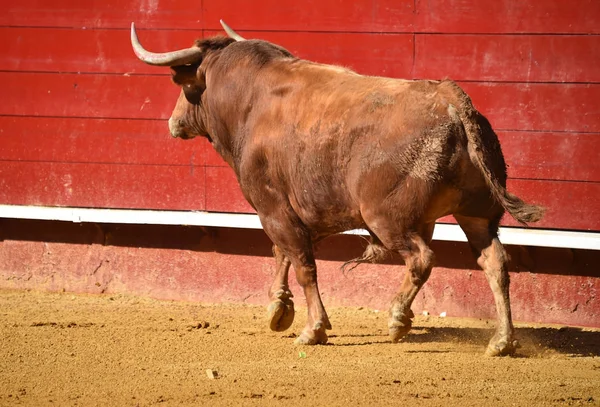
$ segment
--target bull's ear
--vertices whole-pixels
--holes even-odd
[[[181,87],[189,103],[196,104],[200,103],[200,98],[205,89],[204,74],[200,77],[198,66],[190,65],[180,66],[171,67],[173,82]]]
[[[171,67],[172,79],[174,83],[180,86],[191,85],[204,86],[204,83],[199,84],[197,76],[198,66],[196,65],[184,65],[182,66],[175,66]]]

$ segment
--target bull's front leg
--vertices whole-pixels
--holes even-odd
[[[275,206],[274,210],[269,211],[268,215],[258,212],[264,229],[276,246],[275,255],[278,262],[278,273],[271,291],[274,294],[282,289],[283,281],[287,281],[287,271],[290,262],[294,268],[299,285],[303,288],[307,303],[308,313],[308,319],[307,324],[296,340],[297,344],[315,345],[327,343],[328,338],[326,332],[331,326],[320,296],[317,283],[317,273],[310,234],[288,205]],[[275,304],[273,316],[279,306]],[[282,292],[285,298],[285,287]]]
[[[326,330],[331,329],[331,325],[321,299],[318,287],[316,266],[311,252],[311,260],[304,262],[293,262],[298,283],[302,286],[307,301],[308,313],[308,319],[307,324],[300,335],[294,343],[305,345],[326,344],[328,340]]]
[[[273,245],[273,254],[276,261],[276,274],[273,282],[269,290],[269,295],[270,303],[267,310],[268,316],[269,326],[271,330],[279,332],[287,330],[293,322],[295,313],[294,308],[294,304],[291,299],[293,296],[289,289],[288,280],[288,274],[291,263],[289,260],[277,245]]]

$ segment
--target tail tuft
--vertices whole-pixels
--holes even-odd
[[[518,197],[506,191],[504,196],[501,197],[503,207],[507,210],[512,217],[520,223],[526,226],[529,223],[535,223],[542,219],[546,209],[540,206],[526,203]]]
[[[383,245],[376,237],[372,236],[371,242],[366,246],[364,253],[360,257],[344,262],[340,268],[344,274],[348,271],[351,271],[359,265],[365,263],[376,263],[381,261],[385,259],[388,255],[388,251]],[[348,270],[347,267],[351,265],[352,265]]]

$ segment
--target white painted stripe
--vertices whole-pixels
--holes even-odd
[[[194,211],[164,211],[58,207],[0,205],[0,218],[10,218],[66,221],[78,223],[83,222],[133,224],[178,225],[224,227],[254,229],[262,229],[258,216],[253,214],[217,213]],[[558,230],[547,230],[527,228],[518,228],[500,227],[500,238],[504,244],[564,248],[600,250],[600,233],[594,232],[578,232]],[[450,224],[437,224],[432,238],[436,240],[467,242],[466,237],[458,225]],[[353,230],[344,233],[366,235],[366,230]]]

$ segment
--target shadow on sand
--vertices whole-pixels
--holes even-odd
[[[516,357],[533,357],[547,352],[551,352],[573,356],[600,356],[600,331],[595,331],[569,327],[554,328],[548,327],[535,328],[531,327],[516,328],[516,336],[522,346],[517,352]],[[432,327],[423,328],[415,327],[402,342],[412,344],[443,343],[455,344],[459,343],[480,346],[483,352],[493,334],[494,329],[480,328]],[[379,334],[343,335],[332,335],[331,338],[355,338],[356,340],[350,343],[338,343],[333,346],[357,346],[390,343],[389,337],[384,333]],[[419,352],[419,350],[413,350],[409,352]],[[424,350],[425,354],[432,352]],[[444,353],[448,351],[436,351]]]

